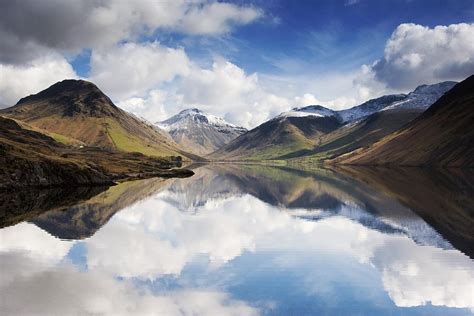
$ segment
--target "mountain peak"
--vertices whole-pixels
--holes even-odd
[[[36,94],[25,97],[19,100],[16,104],[20,104],[38,99],[56,97],[54,96],[69,94],[67,95],[77,94],[92,93],[90,92],[98,93],[102,93],[96,85],[91,82],[83,80],[69,79],[65,79],[67,80],[60,81],[43,90]]]
[[[329,110],[325,107],[320,105],[306,105],[308,106],[299,107],[295,107],[291,110],[298,111],[312,111],[325,110]]]
[[[327,117],[336,116],[336,112],[323,106],[319,105],[307,105],[309,106],[299,107],[295,107],[291,110],[286,112],[284,112],[277,116],[276,119],[280,119],[290,117],[304,117],[308,116],[323,117]]]
[[[445,82],[441,82],[434,84],[429,84],[431,85],[425,84],[421,85],[417,87],[416,88],[411,94],[439,94],[441,90],[442,94],[443,93],[449,90],[457,84],[457,82],[453,81],[443,81]]]
[[[204,112],[196,108],[189,108],[182,111],[166,120],[154,123],[160,128],[168,132],[173,139],[179,144],[193,148],[194,152],[203,155],[207,154],[229,142],[238,136],[248,131],[243,128],[227,122],[222,118]]]
[[[177,114],[164,121],[159,122],[155,123],[162,128],[166,130],[175,129],[180,128],[186,126],[187,123],[192,122],[195,124],[207,125],[219,127],[237,127],[236,125],[229,123],[222,118],[204,112],[197,108],[190,108],[181,111]]]
[[[188,108],[190,109],[185,109],[179,112],[178,115],[182,115],[180,116],[186,115],[203,114],[204,114],[200,109],[196,108]]]
[[[101,117],[114,115],[118,115],[120,111],[106,95],[93,83],[83,80],[68,79],[56,83],[36,94],[25,97],[19,100],[17,104],[12,109],[20,110],[21,107],[33,107],[44,114],[48,113],[52,115],[73,116],[81,114],[86,116]]]

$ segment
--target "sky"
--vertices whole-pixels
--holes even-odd
[[[280,113],[296,106],[319,104],[335,110],[344,109],[385,94],[411,91],[421,84],[429,84],[447,80],[462,80],[474,72],[474,0],[468,0],[315,0],[311,1],[257,0],[222,1],[200,0],[135,0],[72,1],[52,0],[0,0],[0,107],[11,106],[24,96],[38,92],[56,82],[68,78],[80,78],[94,82],[120,107],[154,122],[163,120],[185,108],[196,107],[224,118],[232,123],[251,128]]]

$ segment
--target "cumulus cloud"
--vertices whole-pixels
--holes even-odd
[[[90,62],[91,70],[90,80],[94,82],[115,99],[124,99],[129,97],[142,95],[150,89],[162,83],[171,81],[178,76],[186,76],[190,70],[190,62],[186,54],[182,48],[174,49],[162,46],[158,42],[142,43],[143,44],[128,43],[103,51],[93,51]]]
[[[193,7],[187,12],[186,17],[182,22],[180,28],[185,32],[191,34],[206,34],[225,33],[229,32],[234,24],[248,24],[264,14],[261,10],[251,7],[236,7],[234,4],[215,2],[203,7]]]
[[[260,84],[256,73],[248,74],[240,67],[222,58],[217,58],[210,68],[203,68],[194,63],[189,63],[188,72],[182,71],[174,82],[165,88],[157,86],[143,96],[126,99],[118,103],[123,107],[137,112],[141,115],[151,117],[156,121],[164,119],[185,108],[197,107],[217,115],[224,116],[227,120],[245,127],[253,127],[267,119],[289,108],[294,100],[276,95],[269,92]],[[111,75],[111,80],[116,76]]]
[[[289,104],[288,100],[267,92],[260,86],[257,73],[250,74],[246,74],[245,71],[236,65],[224,59],[217,59],[212,65],[211,69],[196,69],[189,74],[183,81],[177,92],[183,96],[183,102],[186,104],[193,104],[201,108],[212,110],[232,121],[245,127],[249,127],[254,126],[273,115],[285,110]]]
[[[4,228],[0,230],[0,253],[17,252],[22,253],[40,262],[55,263],[59,262],[68,252],[74,243],[72,242],[60,240],[47,233],[34,225],[25,222],[17,225]]]
[[[45,269],[29,258],[17,253],[1,254],[2,268],[8,268],[9,278],[0,278],[0,292],[2,296],[1,304],[2,312],[8,315],[20,314],[25,315],[78,315],[82,314],[105,315],[238,315],[258,315],[258,310],[241,301],[233,299],[226,293],[213,290],[197,289],[179,290],[157,295],[145,289],[140,289],[134,286],[132,282],[120,281],[110,275],[93,272],[81,272],[69,265],[57,267],[51,266]]]
[[[384,242],[373,249],[371,262],[381,271],[383,284],[390,297],[397,306],[406,307],[421,306],[429,303],[433,305],[463,308],[474,308],[474,300],[472,296],[474,275],[471,269],[472,264],[469,258],[456,250],[444,250],[429,246],[421,247],[409,239],[392,237],[393,238],[385,238]]]
[[[253,7],[245,7],[233,4],[202,0],[192,1],[185,0],[165,1],[142,0],[132,1],[111,0],[97,1],[79,1],[67,2],[59,0],[49,0],[43,1],[26,0],[22,1],[0,1],[0,33],[2,40],[0,44],[0,62],[11,63],[22,63],[56,50],[64,52],[76,53],[85,48],[99,48],[112,45],[122,40],[132,40],[142,34],[151,34],[157,29],[161,29],[194,34],[212,35],[225,33],[231,31],[232,26],[247,24],[258,18],[263,14],[261,10]]]
[[[320,101],[317,97],[310,93],[306,93],[302,96],[295,97],[295,106],[319,105],[325,106],[334,110],[339,110],[344,109],[355,104],[357,99],[349,97],[340,97],[332,100],[326,101]]]
[[[28,95],[36,93],[59,81],[69,78],[76,78],[77,76],[71,65],[64,57],[57,55],[51,55],[43,58],[37,59],[30,63],[23,65],[18,65],[0,64],[0,107],[10,106],[14,104],[21,98]]]
[[[182,104],[182,98],[175,94],[162,90],[154,89],[149,91],[147,95],[143,97],[133,97],[121,100],[116,103],[120,108],[153,122],[164,120],[177,111],[178,107]]]
[[[446,26],[441,25],[431,28],[415,24],[410,23],[399,25],[386,43],[383,58],[370,65],[363,66],[360,78],[355,82],[365,90],[381,90],[377,85],[382,85],[389,89],[402,90],[410,90],[421,84],[430,84],[448,80],[462,80],[474,73],[474,24],[463,23]]]

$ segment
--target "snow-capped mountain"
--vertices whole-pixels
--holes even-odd
[[[168,132],[175,142],[188,150],[200,155],[205,155],[210,153],[221,147],[240,135],[246,132],[246,129],[227,122],[222,118],[209,114],[203,112],[196,108],[192,108],[184,110],[164,121],[155,123],[156,126]]]
[[[352,107],[352,108],[339,111],[338,112],[343,122],[351,122],[370,115],[398,102],[403,102],[407,96],[404,94],[395,94],[393,95],[388,95],[367,101],[357,106]]]
[[[289,111],[281,113],[281,114],[276,117],[276,119],[291,117],[304,117],[308,116],[321,117],[326,117],[337,116],[337,112],[324,107],[319,105],[308,105],[310,106],[300,107],[296,107]]]
[[[447,81],[431,85],[423,85],[419,86],[412,92],[407,95],[402,101],[396,102],[389,106],[384,108],[383,110],[400,109],[416,109],[425,110],[436,101],[445,93],[449,90],[452,89],[457,82]]]
[[[394,109],[415,109],[424,110],[431,105],[445,93],[453,87],[457,82],[447,81],[430,85],[423,85],[419,86],[413,91],[408,94],[399,94],[382,96],[382,97],[370,100],[364,103],[349,109],[338,111],[338,113],[342,119],[343,122],[350,122],[355,121],[379,111]]]

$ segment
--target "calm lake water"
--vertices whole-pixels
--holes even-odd
[[[21,192],[2,196],[3,227],[0,231],[0,315],[44,314],[49,315],[91,314],[124,315],[403,315],[471,315],[474,311],[474,263],[473,259],[474,199],[473,173],[436,173],[415,169],[393,170],[366,169],[310,170],[252,165],[203,165],[194,167],[195,176],[185,179],[153,179],[123,183],[108,189],[101,188],[57,191]]]

